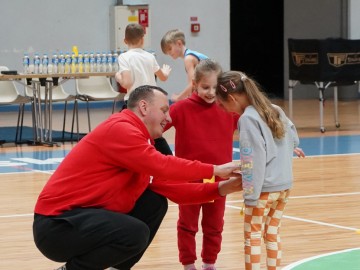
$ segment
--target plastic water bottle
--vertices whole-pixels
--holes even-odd
[[[83,60],[84,64],[84,72],[87,73],[90,71],[90,61],[89,56],[87,52],[84,52]]]
[[[95,56],[93,52],[90,52],[89,59],[90,71],[91,73],[96,71],[96,67],[95,69],[96,63]]]
[[[39,71],[40,65],[40,58],[38,54],[39,53],[35,53],[34,58],[34,72],[35,74],[39,74],[40,70]]]
[[[100,52],[97,52],[96,57],[96,72],[101,72],[101,56]]]
[[[117,72],[119,70],[118,59],[118,54],[115,50],[112,57],[112,62],[113,66],[112,71]]]
[[[77,60],[78,64],[78,70],[76,70],[80,73],[83,73],[83,56],[81,52],[79,52],[78,55],[78,62]]]
[[[106,52],[103,52],[101,58],[101,72],[106,72],[107,68],[107,56]]]
[[[28,74],[29,72],[30,59],[28,54],[26,53],[24,53],[23,60],[23,70],[24,74]]]
[[[71,59],[71,73],[76,73],[78,68],[77,59],[77,58],[74,52],[72,52]]]
[[[58,69],[58,73],[64,73],[65,67],[65,58],[63,53],[61,51],[59,54]]]
[[[42,60],[42,72],[43,74],[47,74],[48,72],[48,66],[49,62],[48,55],[46,54],[44,54]]]
[[[107,57],[107,67],[106,71],[108,72],[112,72],[113,66],[113,60],[111,51],[109,51]]]
[[[56,73],[54,74],[58,73],[58,65],[59,61],[58,57],[56,53],[53,53],[52,57],[53,73]]]
[[[64,72],[65,73],[70,73],[71,69],[71,60],[70,53],[68,52],[66,52],[65,57]]]

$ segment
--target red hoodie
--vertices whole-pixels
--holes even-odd
[[[215,103],[207,103],[194,92],[189,98],[176,102],[170,106],[170,115],[173,121],[167,125],[165,129],[169,129],[172,125],[176,129],[175,138],[175,155],[178,157],[219,165],[232,161],[233,150],[233,134],[237,127],[237,123],[239,118],[239,114],[230,113],[226,112]]]
[[[152,180],[153,184],[153,190],[178,203],[191,203],[191,191],[199,195],[199,190],[203,196],[192,202],[207,201],[219,197],[217,184],[196,185],[192,184],[178,184],[187,181],[203,178],[210,178],[213,174],[213,166],[196,161],[190,161],[171,156],[164,156],[155,149],[149,134],[143,122],[130,110],[124,110],[120,113],[113,114],[79,142],[65,158],[50,178],[40,194],[35,207],[35,213],[46,215],[58,215],[65,211],[75,208],[82,208],[95,207],[123,213],[129,212],[139,197],[149,185]],[[177,185],[168,185],[170,183]]]

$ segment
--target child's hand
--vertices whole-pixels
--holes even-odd
[[[171,71],[171,67],[169,65],[165,64],[163,64],[162,69],[162,71],[166,77],[168,77]]]
[[[172,102],[177,102],[179,97],[179,95],[177,94],[172,94],[171,99]]]
[[[120,84],[122,83],[122,76],[120,72],[118,72],[120,71],[116,72],[115,76],[115,80]]]
[[[237,176],[239,177],[233,177],[229,179],[224,181],[220,181],[218,186],[219,194],[222,196],[224,196],[231,193],[243,190],[242,185],[242,176]]]
[[[303,157],[304,159],[305,155],[305,154],[301,148],[296,147],[294,150],[294,153],[299,157]]]

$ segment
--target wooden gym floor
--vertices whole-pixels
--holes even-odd
[[[294,100],[294,118],[301,140],[301,147],[312,153],[304,159],[294,158],[294,187],[283,219],[281,232],[283,247],[282,267],[313,256],[360,247],[360,209],[360,150],[356,151],[360,144],[360,101],[339,101],[339,114],[340,128],[335,127],[333,115],[333,105],[331,101],[327,101],[324,112],[325,133],[319,132],[319,106],[317,100]],[[55,147],[4,144],[0,149],[0,269],[35,269],[40,270],[53,269],[61,265],[45,258],[34,246],[32,235],[32,215],[34,204],[41,189],[61,159],[77,143],[65,143]],[[142,259],[133,269],[148,270],[183,269],[178,262],[176,236],[177,206],[170,201],[167,215],[156,237]],[[243,203],[241,193],[228,195],[222,249],[216,265],[218,269],[244,269],[243,246],[243,224],[239,209]],[[111,108],[107,109],[95,109],[91,111],[93,128],[111,114]],[[16,121],[16,113],[1,112],[0,126],[14,125]],[[54,130],[61,130],[62,111],[54,111]],[[85,110],[80,112],[81,132],[87,131]],[[341,154],[325,154],[321,151],[334,147],[341,149]],[[170,144],[174,142],[174,132],[171,130],[164,134]],[[323,145],[320,151],[315,150],[325,139],[332,139],[335,143]],[[288,103],[274,100],[287,111]],[[200,254],[201,232],[198,236],[198,254]],[[31,125],[30,117],[26,116],[25,125]],[[41,161],[53,164],[44,167]],[[200,268],[201,260],[199,258],[196,265]],[[35,166],[23,165],[27,162]],[[342,142],[341,138],[350,139]],[[237,138],[235,133],[234,138],[235,143]],[[340,269],[335,265],[333,269]],[[315,143],[311,147],[310,142]]]

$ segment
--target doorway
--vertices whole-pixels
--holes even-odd
[[[230,64],[232,70],[240,70],[245,72],[259,83],[270,98],[284,98],[284,4],[283,0],[274,0],[270,1],[256,0],[230,0],[230,38],[231,54]]]

